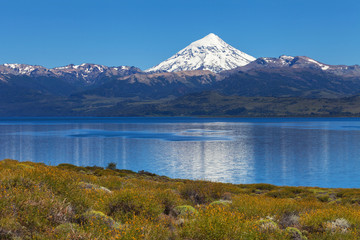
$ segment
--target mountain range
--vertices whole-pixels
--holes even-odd
[[[214,34],[210,34],[194,42],[163,62],[145,71],[135,67],[127,66],[110,67],[96,64],[69,65],[50,69],[40,66],[21,64],[0,64],[0,116],[114,116],[191,115],[212,116],[216,115],[229,116],[273,116],[342,115],[357,115],[356,108],[350,108],[345,104],[357,105],[357,96],[360,92],[360,66],[332,65],[325,64],[305,56],[281,56],[277,58],[261,57],[257,59],[232,47]],[[281,106],[281,109],[288,109],[283,103],[295,101],[298,107],[296,111],[280,111],[273,106]],[[247,102],[257,106],[255,111],[248,111]],[[316,101],[317,110],[308,107],[309,101]],[[319,102],[326,102],[325,107],[319,105]],[[339,105],[348,110],[339,110]],[[189,99],[195,101],[190,105]],[[208,112],[203,109],[214,109]],[[187,105],[192,111],[186,110]]]

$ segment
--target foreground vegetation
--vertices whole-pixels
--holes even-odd
[[[0,162],[0,239],[200,239],[360,239],[360,189],[331,189],[300,187],[279,187],[267,184],[238,185],[201,181],[172,179],[142,171],[137,173],[127,170],[117,170],[114,164],[105,169],[98,167],[78,167],[68,164],[61,164],[57,166],[47,166],[43,164],[28,162],[21,162],[7,159]]]

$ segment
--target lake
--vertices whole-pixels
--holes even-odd
[[[360,187],[360,118],[203,118],[0,118],[0,159],[10,158],[22,161],[32,161],[55,165],[62,163],[69,163],[81,166],[105,166],[111,162],[115,162],[118,168],[136,171],[143,170],[175,178],[202,179],[234,183],[267,183],[279,185],[334,187]]]

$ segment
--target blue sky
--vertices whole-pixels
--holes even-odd
[[[135,66],[145,69],[157,64],[169,57],[192,42],[212,32],[234,47],[255,57],[277,57],[283,54],[292,55],[305,55],[327,64],[360,64],[360,0],[325,0],[233,0],[209,1],[191,0],[161,0],[157,1],[143,0],[32,0],[0,0],[0,63],[21,63],[41,65],[48,67],[64,66],[71,63],[78,64],[85,62],[101,64],[112,66],[127,65]]]

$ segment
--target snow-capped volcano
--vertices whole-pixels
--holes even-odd
[[[216,35],[211,33],[203,38],[194,42],[171,57],[158,65],[145,71],[148,72],[173,72],[193,70],[209,70],[216,73],[226,70],[229,70],[241,66],[243,66],[255,60],[255,58],[229,45]]]

